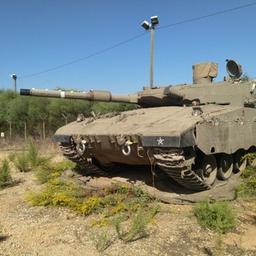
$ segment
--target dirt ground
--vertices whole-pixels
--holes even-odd
[[[255,212],[251,211],[250,203],[246,202],[233,202],[232,204],[238,215],[238,223],[235,230],[225,235],[220,235],[199,226],[192,212],[193,205],[180,205],[159,203],[161,207],[161,211],[157,215],[154,221],[148,228],[149,236],[145,238],[129,243],[125,243],[117,238],[115,231],[110,227],[103,228],[91,226],[97,217],[97,215],[86,217],[77,214],[67,209],[61,208],[29,207],[24,198],[25,192],[29,190],[36,190],[40,188],[35,179],[32,172],[26,173],[19,173],[13,169],[12,174],[16,181],[19,181],[16,185],[0,190],[0,256],[34,256],[38,255],[47,256],[55,255],[53,256],[100,255],[141,255],[169,255],[173,256],[188,255],[194,256],[195,255],[256,255],[256,233]],[[102,233],[111,238],[111,245],[105,250],[100,252],[96,247],[102,237]]]

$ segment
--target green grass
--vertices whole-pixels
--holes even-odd
[[[36,170],[39,166],[40,168],[44,167],[48,168],[48,166],[50,162],[50,157],[46,157],[41,155],[37,147],[33,142],[32,140],[31,140],[28,145],[28,149],[26,152],[25,149],[22,153],[18,153],[9,155],[9,160],[11,160],[14,164],[17,169],[21,172],[27,172],[32,170]]]
[[[51,157],[45,157],[41,155],[38,149],[38,148],[32,140],[30,140],[29,143],[28,147],[27,158],[31,167],[32,168],[46,166],[48,166],[50,158]]]
[[[206,201],[198,204],[194,207],[194,214],[196,217],[200,225],[206,228],[208,228],[219,233],[225,233],[231,230],[235,227],[236,223],[236,218],[234,213],[230,205],[226,202],[220,202],[210,203]]]
[[[14,161],[14,164],[17,169],[21,172],[27,172],[31,170],[31,168],[28,157],[26,152],[21,153],[17,154],[13,161]]]
[[[246,168],[246,170],[242,173],[243,183],[236,189],[236,193],[237,197],[248,198],[252,198],[256,197],[256,167],[250,166]]]
[[[239,186],[236,191],[237,196],[240,197],[247,198],[256,197],[256,177],[250,177]]]
[[[13,181],[10,173],[10,169],[8,161],[5,159],[1,162],[0,171],[0,188],[3,188],[13,183],[11,182]]]

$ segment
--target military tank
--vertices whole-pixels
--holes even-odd
[[[215,183],[216,179],[227,181],[234,172],[242,172],[246,166],[246,161],[243,157],[246,152],[255,151],[256,143],[256,81],[242,79],[242,67],[233,60],[227,60],[226,68],[229,75],[221,82],[214,83],[213,79],[218,75],[218,65],[212,62],[193,65],[193,84],[184,84],[150,88],[146,87],[141,91],[135,94],[120,96],[107,91],[100,91],[78,92],[31,89],[20,89],[20,95],[74,99],[83,99],[91,101],[118,102],[124,102],[136,104],[138,108],[130,111],[126,111],[114,116],[107,116],[100,118],[95,117],[85,118],[80,115],[76,121],[59,128],[54,135],[54,139],[59,145],[65,157],[75,162],[86,170],[85,174],[94,174],[103,175],[107,173],[109,167],[117,164],[134,165],[147,165],[150,171],[157,169],[161,170],[182,186],[190,190],[198,191],[210,189]]]

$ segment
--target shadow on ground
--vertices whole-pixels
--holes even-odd
[[[109,173],[108,177],[93,177],[89,180],[87,180],[89,186],[96,187],[98,186],[102,188],[103,184],[119,181],[124,183],[140,185],[144,189],[151,195],[164,202],[181,204],[198,202],[204,200],[231,200],[235,199],[236,195],[235,190],[237,186],[241,183],[241,177],[237,174],[233,174],[228,181],[221,181],[217,180],[214,185],[212,189],[198,192],[189,190],[184,188],[177,183],[168,176],[161,172],[157,172],[156,175],[153,175],[148,167],[144,166],[133,166],[131,169],[131,166],[117,166]]]

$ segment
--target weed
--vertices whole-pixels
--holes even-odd
[[[49,157],[45,157],[41,156],[37,147],[33,142],[31,139],[29,142],[27,156],[29,162],[31,167],[34,168],[40,166],[48,166],[50,158]]]
[[[225,233],[234,228],[236,223],[235,218],[235,216],[230,206],[227,202],[220,202],[210,203],[206,201],[205,201],[196,205],[194,209],[194,213],[200,225],[202,225],[202,226],[218,232],[219,233]]]
[[[51,168],[50,167],[48,168],[42,167],[38,167],[35,171],[35,176],[40,184],[43,184],[49,181],[53,174],[53,172]]]
[[[12,178],[10,174],[10,170],[8,161],[5,159],[4,159],[1,164],[0,169],[0,188],[1,188],[5,187],[11,184],[12,182]]]
[[[27,154],[24,152],[22,153],[17,154],[16,159],[15,157],[14,163],[15,167],[21,172],[27,172],[31,170],[31,168]]]
[[[17,169],[22,172],[27,172],[31,170],[36,170],[39,166],[40,168],[43,167],[48,168],[49,166],[50,158],[41,156],[38,150],[38,149],[32,141],[30,141],[28,146],[28,150],[21,153],[9,156],[9,159],[13,159],[14,164]]]
[[[96,249],[100,252],[102,252],[106,250],[114,241],[113,237],[112,237],[106,233],[101,233],[97,235],[93,238],[93,239],[95,243]]]
[[[132,218],[130,227],[127,231],[123,231],[121,227],[121,224],[124,220],[124,216],[118,218],[114,221],[114,225],[119,239],[123,240],[125,243],[135,241],[148,236],[147,227],[147,226],[153,219],[159,210],[159,207],[153,207],[145,211],[145,209],[141,209],[137,212],[133,218]]]

